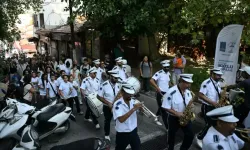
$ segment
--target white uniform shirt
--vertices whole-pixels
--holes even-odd
[[[91,77],[86,77],[82,82],[82,83],[80,88],[84,90],[84,93],[86,96],[92,93],[98,93],[99,88],[100,84],[99,80],[96,78],[92,79]]]
[[[100,80],[98,81],[102,81],[102,73],[105,72],[105,69],[103,69],[99,67],[97,70],[96,78],[97,78]]]
[[[56,80],[52,81],[54,82],[50,81],[47,83],[47,88],[49,92],[49,97],[51,98],[56,97],[57,91],[57,81]],[[54,89],[54,91],[52,90]],[[53,89],[52,88],[53,86]]]
[[[183,100],[183,98],[179,90],[177,85],[174,86],[168,90],[168,92],[163,96],[163,100],[162,107],[168,109],[172,109],[178,112],[184,112],[185,109],[188,104],[192,98],[191,92],[188,90],[187,89],[184,93],[184,97],[185,97]],[[184,100],[185,98],[185,101],[186,105],[185,107]]]
[[[163,70],[161,70],[157,72],[153,75],[152,79],[153,78],[156,82],[161,91],[166,92],[168,91],[169,87],[170,78],[170,74],[168,71],[167,73]]]
[[[209,78],[204,81],[203,82],[201,85],[199,93],[200,92],[202,93],[211,100],[215,102],[218,102],[219,98],[219,96],[214,86],[215,85],[218,89],[219,93],[221,92],[220,82],[219,84],[219,82],[217,83],[213,80]],[[202,103],[209,105],[210,104],[205,103],[207,102],[202,101]],[[214,85],[213,84],[214,82]]]
[[[206,135],[203,140],[203,143],[202,150],[238,150],[243,148],[244,146],[244,141],[237,137],[238,136],[234,134],[227,137],[226,137],[219,132],[213,127],[210,127]]]
[[[50,72],[49,74],[48,72],[47,77],[48,81],[52,82],[51,81]]]
[[[119,122],[118,118],[124,115],[132,109],[134,108],[135,101],[132,98],[129,103],[130,103],[130,107],[124,102],[123,98],[121,98],[115,102],[112,109],[113,111],[113,117],[116,122],[115,128],[117,132],[130,132],[134,130],[137,126],[137,116],[136,111],[133,112],[129,118],[128,117],[126,121],[122,122],[124,123]]]
[[[61,76],[57,78],[57,86],[59,87],[62,82],[64,82]]]
[[[42,81],[42,80],[41,78],[38,83],[38,86],[43,88],[39,88],[39,92],[41,96],[42,95],[45,96],[46,94],[47,81],[45,79],[44,83],[44,87]]]
[[[121,81],[126,81],[127,77],[126,76],[125,70],[121,67],[116,66],[111,70],[118,70],[119,72],[119,77],[123,80]]]
[[[70,96],[71,97],[77,97],[77,93],[78,87],[79,87],[77,82],[76,81],[72,81],[74,82],[70,83],[72,87],[73,87],[72,92]],[[76,87],[77,87],[77,89],[73,88]]]
[[[111,103],[113,103],[114,99],[120,90],[120,86],[117,82],[114,86],[109,80],[107,81],[105,81],[101,86],[99,89],[98,94],[99,96],[104,98],[106,100]],[[106,105],[105,103],[104,105]]]
[[[71,84],[69,83],[71,82],[64,83],[66,82],[62,82],[59,87],[59,90],[61,90],[63,94],[64,97],[61,96],[62,99],[66,99],[70,98],[71,92],[70,94],[70,90],[74,89],[73,88]]]
[[[37,77],[34,78],[33,76],[31,79],[31,82],[35,90],[38,91],[38,86],[39,78]]]

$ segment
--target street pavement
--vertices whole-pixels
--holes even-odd
[[[41,141],[42,149],[43,150],[48,150],[54,146],[59,145],[68,144],[68,143],[88,138],[93,137],[97,137],[104,138],[104,116],[102,115],[98,120],[101,127],[101,129],[97,130],[96,130],[94,125],[91,123],[84,121],[84,115],[79,115],[75,113],[77,122],[71,122],[71,126],[69,131],[67,133],[59,135],[57,134],[52,135],[47,138],[46,138]],[[145,116],[138,114],[138,133],[141,140],[142,145],[147,142],[151,140],[158,140],[158,137],[162,136],[166,136],[166,130],[164,125],[160,126],[156,125],[153,120],[153,118],[148,118]],[[145,106],[146,106],[155,114],[158,108],[157,105],[154,94],[154,92],[152,92],[147,94],[140,94],[139,100],[144,102]],[[112,121],[111,124],[111,131],[110,135],[111,141],[111,150],[115,149],[115,138],[116,132],[114,127],[116,122]],[[196,133],[201,129],[203,125],[203,121],[198,118],[194,121]],[[182,139],[182,133],[178,131],[176,141],[177,146],[178,148],[178,144]],[[197,115],[200,111],[200,104],[195,104],[195,112]],[[84,105],[82,105],[83,110],[86,110]],[[162,140],[165,140],[160,142],[168,142],[164,139]],[[152,143],[151,146],[153,147]]]

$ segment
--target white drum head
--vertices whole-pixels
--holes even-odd
[[[91,93],[93,94],[89,94],[87,97],[87,102],[92,112],[96,117],[100,117],[100,116],[103,112],[103,103],[99,100],[97,98],[97,94],[95,93]]]
[[[137,78],[133,77],[130,77],[127,79],[127,83],[132,84],[137,94],[140,90],[141,86],[140,82]]]

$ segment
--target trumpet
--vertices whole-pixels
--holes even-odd
[[[142,112],[145,116],[149,118],[154,117],[152,118],[157,118],[157,116],[146,107],[143,103],[136,99],[135,100],[135,104],[140,103],[142,103]]]
[[[248,134],[250,134],[250,129],[242,128],[236,128],[235,131],[240,133],[240,136],[248,141],[250,141],[250,136],[249,138]],[[246,134],[247,134],[248,135],[246,135]]]

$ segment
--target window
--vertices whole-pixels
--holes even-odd
[[[39,14],[40,22],[40,28],[44,28],[45,27],[44,18],[44,14],[42,13]]]
[[[34,27],[38,27],[38,19],[36,14],[34,14],[33,17],[33,23]]]

